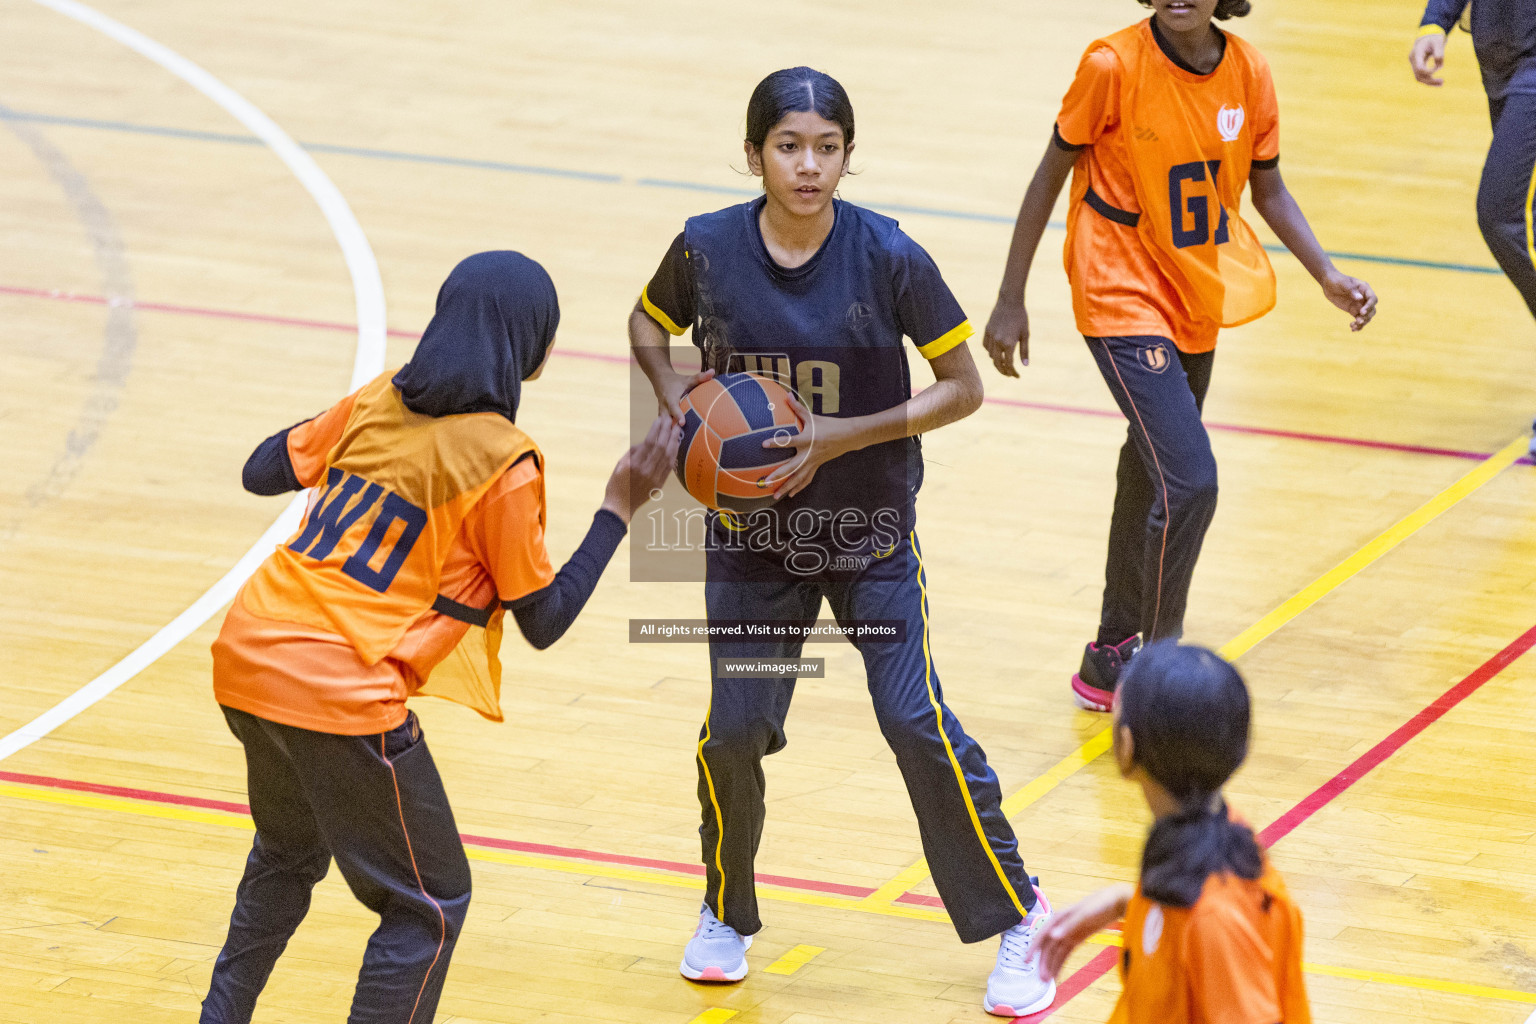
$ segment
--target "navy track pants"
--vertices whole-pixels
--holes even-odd
[[[470,899],[470,868],[442,784],[414,713],[395,731],[363,736],[340,736],[287,726],[224,706],[226,721],[245,749],[251,810],[257,832],[236,897],[227,938],[217,959],[200,1020],[204,1024],[243,1024],[251,1019],[257,999],[282,951],[309,908],[311,893],[334,857],[353,894],[381,918],[366,947],[348,1024],[430,1024]]]
[[[1127,438],[1119,454],[1116,495],[1111,521],[1099,642],[1117,643],[1139,633],[1147,641],[1181,637],[1189,588],[1204,537],[1213,518],[1217,499],[1217,468],[1201,414],[1215,355],[1181,353],[1169,339],[1157,337],[1107,337],[1085,339],[1117,404],[1129,421]]]
[[[746,552],[709,551],[705,600],[710,621],[769,620],[810,624],[816,620],[824,596],[840,625],[872,620],[905,621],[904,643],[860,641],[868,687],[882,733],[893,751],[918,820],[922,846],[939,893],[962,941],[977,942],[1016,925],[1035,903],[1035,894],[1018,853],[1014,830],[1001,811],[1000,786],[982,751],[945,704],[929,646],[926,579],[916,535],[911,533],[884,557],[872,557],[861,571],[832,578],[796,575],[776,559]],[[710,642],[712,694],[697,753],[702,850],[707,877],[706,903],[719,918],[744,935],[761,929],[753,869],[765,819],[763,758],[786,746],[785,721],[795,686],[794,679],[721,677],[718,658],[799,658],[802,642],[731,640]]]
[[[1521,294],[1532,314],[1536,317],[1536,239],[1532,235],[1532,211],[1533,189],[1536,185],[1536,94],[1515,93],[1489,103],[1495,131],[1482,176],[1477,199],[1478,222],[1487,245],[1508,278]]]

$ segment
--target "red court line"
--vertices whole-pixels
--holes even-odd
[[[141,301],[132,302],[73,292],[0,285],[0,294],[115,307],[129,306],[139,310],[333,331],[356,332],[356,325],[341,322],[296,318],[205,307]],[[1468,460],[1485,460],[1489,453],[1234,424],[1207,422],[1205,426],[1214,431],[1314,442],[1412,454]],[[989,396],[983,400],[988,404],[1089,417],[1123,419],[1119,411],[1055,403],[1038,402]],[[557,346],[554,351],[556,356],[627,365],[631,360],[628,355],[567,349]],[[390,328],[387,333],[391,338],[418,339],[419,333]],[[1520,463],[1531,464],[1531,458],[1521,458]]]
[[[1206,421],[1205,426],[1211,430],[1257,436],[1264,436],[1290,440],[1298,440],[1468,460],[1485,460],[1489,453],[1340,436],[1299,431]],[[988,403],[1035,410],[1118,419],[1124,419],[1119,410],[1103,410],[1077,406],[993,397],[987,397]]]
[[[0,771],[0,781],[125,798],[170,805],[193,807],[249,816],[250,810],[248,804],[157,791],[6,771]],[[466,845],[577,860],[648,868],[689,875],[704,875],[702,864],[680,862],[466,834],[461,834],[461,839]],[[875,888],[765,873],[756,873],[758,883],[784,888],[825,893],[860,899],[875,893]]]
[[[1117,947],[1108,947],[1103,949],[1081,968],[1067,979],[1058,983],[1056,994],[1052,1004],[1044,1010],[1022,1017],[1012,1018],[1016,1023],[1031,1024],[1045,1020],[1115,966],[1121,950]]]
[[[0,294],[60,301],[166,313],[352,333],[356,333],[357,325],[341,322],[298,318],[195,306],[143,301],[128,301],[66,291],[0,286]],[[632,360],[626,355],[564,349],[556,346],[555,354],[567,357],[626,364]],[[389,337],[417,340],[421,333],[389,328],[386,332]]]
[[[209,799],[155,791],[5,771],[0,771],[0,781],[128,798],[151,802],[208,809],[243,815],[249,815],[249,805],[241,803]]]
[[[1349,788],[1376,767],[1536,645],[1536,626],[1533,626],[1375,746],[1259,833],[1258,838],[1262,847],[1269,848]],[[1037,1014],[1015,1020],[1034,1024],[1047,1018],[1059,1008],[1109,971],[1117,962],[1117,951],[1111,948],[1102,951],[1059,986],[1057,998],[1050,1008]]]
[[[1258,834],[1262,846],[1272,846],[1514,662],[1536,645],[1536,626],[1532,627],[1338,774]],[[248,814],[248,805],[141,789],[4,771],[0,771],[0,781],[130,798],[146,801]],[[478,836],[461,835],[465,844],[572,859],[644,867],[692,875],[703,874],[702,865]],[[1048,1009],[1018,1020],[1031,1024],[1042,1021],[1107,973],[1117,962],[1117,950],[1107,947],[1059,985],[1056,999]],[[864,898],[876,891],[872,888],[758,873],[757,881],[778,887]],[[909,893],[897,898],[898,903],[938,907],[944,905],[935,897]]]
[[[1259,833],[1259,843],[1268,849],[1376,767],[1536,645],[1536,626],[1533,626],[1407,722]]]
[[[893,902],[907,904],[930,907],[943,908],[944,904],[938,897],[924,895],[911,892],[906,892],[896,898]]]

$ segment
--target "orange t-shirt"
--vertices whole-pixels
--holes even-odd
[[[1078,330],[1088,337],[1149,335],[1170,338],[1182,352],[1198,353],[1214,349],[1219,328],[1217,321],[1192,311],[1149,250],[1137,229],[1108,219],[1086,205],[1084,199],[1089,187],[1108,205],[1122,211],[1141,212],[1134,185],[1137,141],[1156,142],[1160,128],[1169,136],[1186,126],[1160,123],[1156,109],[1140,113],[1134,125],[1122,109],[1125,71],[1116,51],[1101,41],[1087,50],[1065,98],[1055,129],[1061,142],[1082,150],[1074,174],[1065,258]],[[1268,66],[1252,47],[1227,34],[1223,57],[1213,72],[1202,76],[1174,62],[1157,44],[1149,19],[1135,28],[1145,36],[1146,59],[1178,87],[1244,111],[1239,130],[1251,132],[1254,162],[1276,161],[1279,153],[1278,104]],[[1245,182],[1249,168],[1221,168],[1221,175],[1239,174]],[[1222,144],[1215,118],[1208,127],[1215,147]]]
[[[1138,888],[1129,905],[1124,922],[1121,967],[1123,990],[1109,1024],[1311,1024],[1311,1016],[1302,973],[1303,924],[1299,909],[1292,902],[1278,873],[1267,865],[1261,878],[1249,881],[1226,872],[1208,877],[1198,902],[1186,909],[1166,907],[1145,897]]]
[[[462,621],[428,610],[415,619],[385,657],[370,666],[345,637],[316,626],[256,616],[246,607],[244,588],[230,610],[213,648],[215,696],[220,703],[283,724],[340,735],[361,735],[393,729],[405,721],[405,701],[472,628]],[[462,604],[482,609],[496,600],[513,601],[548,585],[555,578],[544,543],[542,467],[536,457],[524,457],[502,472],[466,514],[442,562],[438,593]],[[330,455],[345,431],[358,396],[349,395],[323,414],[292,429],[288,436],[288,453],[298,481],[309,488],[325,478]]]

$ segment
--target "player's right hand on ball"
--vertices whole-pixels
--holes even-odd
[[[684,416],[680,407],[681,398],[693,388],[715,376],[715,371],[711,368],[690,376],[676,374],[657,388],[657,393],[660,413],[668,415],[680,426],[684,423]]]
[[[682,427],[670,416],[662,414],[653,422],[645,438],[621,456],[608,482],[602,507],[618,515],[627,525],[636,510],[660,488],[672,471],[682,435]]]
[[[1029,361],[1029,324],[1027,312],[1022,302],[999,300],[987,322],[984,334],[983,346],[999,372],[1007,376],[1020,377],[1014,362],[1015,346],[1023,366],[1027,366]]]

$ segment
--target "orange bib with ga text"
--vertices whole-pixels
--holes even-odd
[[[1172,73],[1147,20],[1096,42],[1113,50],[1122,65],[1121,120],[1127,126],[1134,189],[1140,208],[1136,228],[1153,259],[1178,291],[1187,308],[1227,328],[1249,322],[1271,311],[1276,301],[1276,277],[1260,241],[1238,213],[1254,154],[1254,132],[1246,123],[1248,111],[1257,105],[1249,92],[1266,72],[1256,51],[1239,37],[1227,33],[1226,51],[1217,69],[1208,76]]]

